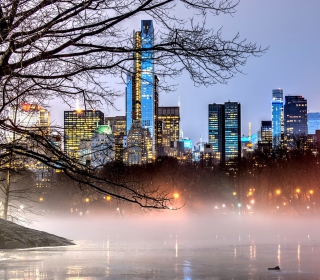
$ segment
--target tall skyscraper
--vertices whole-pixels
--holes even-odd
[[[235,158],[240,161],[241,155],[241,116],[240,103],[236,102],[226,102],[225,105],[225,157],[225,161],[229,161]]]
[[[104,125],[104,115],[101,111],[97,110],[75,110],[73,111],[64,111],[64,150],[76,158],[80,158],[79,149],[81,141],[86,140],[92,140],[92,137],[98,125]]]
[[[282,145],[283,141],[284,126],[283,95],[283,90],[281,89],[276,89],[272,90],[272,109],[271,107],[272,113],[272,144],[273,148],[279,147]]]
[[[133,73],[127,74],[126,99],[126,132],[128,137],[132,124],[137,121],[140,121],[143,129],[148,129],[152,142],[152,150],[153,158],[155,155],[155,146],[157,142],[156,137],[156,130],[158,99],[158,91],[157,87],[159,79],[154,75],[153,56],[153,50],[149,50],[153,45],[154,38],[153,21],[151,20],[141,20],[141,31],[134,32],[134,43],[136,49],[144,49],[141,51],[136,51],[134,58]],[[130,131],[137,133],[138,129],[136,129]],[[137,128],[137,124],[134,125]]]
[[[308,122],[308,134],[315,134],[316,132],[316,130],[320,130],[320,112],[311,112],[307,114]]]
[[[170,149],[172,146],[172,142],[176,142],[179,141],[180,125],[180,107],[176,106],[177,107],[158,107],[157,122],[157,155],[165,155],[169,156],[171,154]]]
[[[241,157],[241,108],[240,103],[236,102],[227,102],[223,104],[209,104],[209,113],[208,115],[209,121],[208,125],[209,129],[209,142],[212,146],[214,154],[214,159],[220,162],[227,162],[232,164],[237,162]],[[236,159],[236,162],[233,160]]]
[[[209,135],[209,143],[213,145],[212,146],[214,154],[214,159],[220,162],[225,156],[225,148],[224,129],[225,131],[224,105],[222,104],[217,104],[213,103],[215,104],[209,104]]]
[[[284,127],[285,135],[288,139],[288,137],[306,135],[308,134],[307,108],[307,100],[301,96],[285,96],[284,115]]]

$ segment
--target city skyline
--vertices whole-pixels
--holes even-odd
[[[190,137],[194,144],[198,141],[201,135],[204,142],[208,141],[207,124],[207,105],[214,103],[223,103],[228,101],[239,102],[242,107],[242,135],[248,135],[248,122],[252,123],[252,134],[259,130],[262,120],[271,120],[271,104],[272,90],[278,88],[283,89],[283,95],[301,95],[308,100],[308,112],[320,112],[320,101],[317,95],[320,86],[320,82],[317,78],[317,66],[320,62],[316,54],[319,39],[315,36],[317,18],[320,5],[318,1],[309,1],[307,6],[301,6],[301,1],[290,1],[290,5],[286,3],[273,0],[266,2],[242,2],[238,5],[236,13],[232,16],[222,15],[208,19],[209,25],[216,26],[215,30],[223,26],[223,33],[226,38],[230,38],[239,31],[241,38],[256,42],[264,47],[270,47],[266,54],[258,58],[250,57],[246,66],[242,69],[245,75],[238,74],[225,85],[218,84],[207,88],[203,87],[195,88],[186,73],[172,82],[172,84],[179,84],[176,91],[172,93],[159,92],[159,106],[177,106],[180,99],[181,128],[184,133],[184,137]],[[100,109],[107,116],[125,116],[125,85],[116,85],[124,95],[115,101],[115,105],[118,111],[104,106]],[[136,18],[128,20],[128,30],[139,29],[140,20],[150,18],[146,16],[145,18]],[[52,120],[61,125],[63,117],[63,109],[60,113],[57,111],[53,113]],[[158,24],[154,23],[156,29]],[[296,20],[299,14],[299,21]]]

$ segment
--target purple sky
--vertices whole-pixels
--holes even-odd
[[[272,89],[279,88],[284,89],[284,95],[302,95],[308,100],[308,112],[320,112],[320,106],[320,57],[319,53],[320,39],[319,33],[320,17],[320,0],[314,0],[243,0],[239,5],[236,12],[233,16],[227,15],[221,15],[217,17],[208,17],[208,24],[213,28],[217,29],[223,26],[223,34],[226,38],[230,38],[238,32],[243,39],[247,38],[249,42],[256,42],[264,47],[270,46],[269,51],[261,57],[256,58],[252,57],[248,59],[247,65],[243,69],[245,75],[239,74],[226,85],[216,85],[209,87],[194,87],[187,73],[177,79],[173,83],[180,83],[175,93],[160,93],[159,106],[177,106],[179,96],[181,105],[181,126],[185,137],[190,137],[195,145],[201,134],[203,141],[208,141],[208,103],[223,103],[229,101],[240,102],[242,111],[242,134],[248,135],[248,123],[252,122],[252,133],[256,132],[259,128],[262,120],[271,120],[271,101]],[[106,115],[112,116],[119,115],[125,115],[125,97],[118,99],[116,103],[118,111],[106,108],[100,108]],[[63,119],[63,111],[55,110],[52,114],[52,120],[60,123]],[[140,20],[146,18],[135,18],[137,31],[140,27]],[[123,93],[126,86],[123,85]]]

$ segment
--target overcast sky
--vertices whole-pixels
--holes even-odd
[[[225,85],[216,85],[209,87],[194,87],[187,73],[176,80],[179,84],[176,93],[160,93],[159,100],[159,106],[177,106],[179,96],[181,107],[181,126],[185,137],[190,137],[195,145],[201,134],[203,141],[208,141],[208,104],[215,103],[223,103],[229,101],[241,102],[242,134],[248,136],[248,123],[252,122],[252,134],[259,129],[262,120],[271,120],[271,103],[272,89],[279,88],[284,89],[284,95],[302,95],[308,100],[308,112],[320,112],[320,57],[319,53],[320,41],[320,0],[242,0],[233,16],[223,15],[208,18],[208,22],[211,27],[217,29],[223,26],[223,36],[227,39],[239,32],[242,38],[251,42],[255,42],[264,47],[269,46],[269,51],[261,57],[249,57],[247,64],[243,69],[245,75],[239,74]],[[118,115],[125,115],[125,98],[120,98],[116,103],[118,111],[102,108],[105,115],[113,116]],[[63,113],[56,110],[52,114],[52,120],[60,122],[63,118]],[[141,19],[137,18],[135,29],[139,31]]]

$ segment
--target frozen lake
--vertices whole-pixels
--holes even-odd
[[[0,279],[93,279],[182,279],[186,280],[199,279],[320,279],[320,238],[319,231],[313,219],[283,219],[269,220],[260,218],[202,218],[165,219],[153,218],[76,220],[55,220],[43,225],[46,231],[65,237],[73,239],[78,245],[69,247],[47,248],[20,250],[6,250],[0,251]],[[270,271],[267,267],[274,267],[278,265],[281,271]]]

